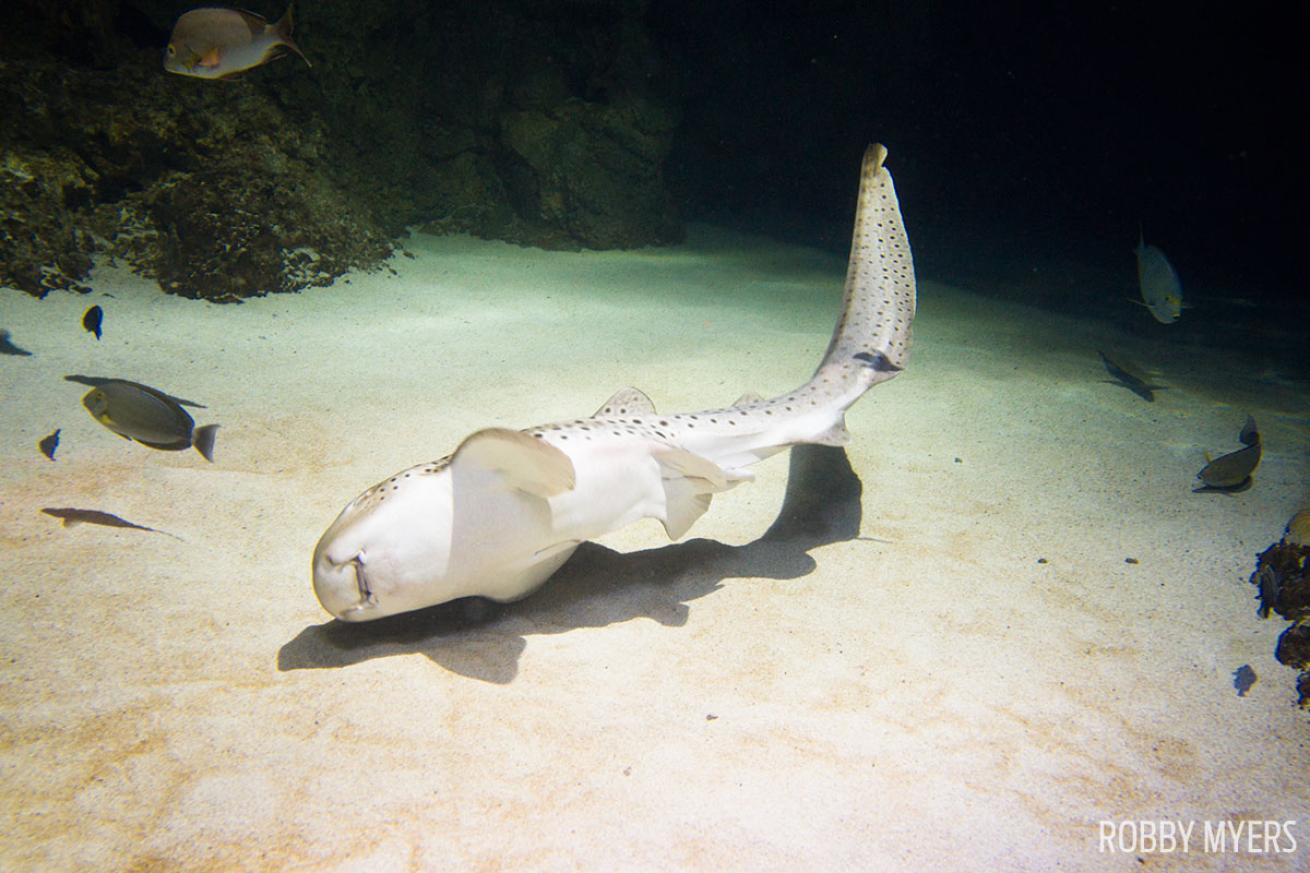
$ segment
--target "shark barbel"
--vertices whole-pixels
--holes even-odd
[[[525,597],[545,582],[581,543],[645,518],[659,518],[671,539],[680,538],[709,507],[712,495],[753,478],[748,466],[796,444],[844,445],[849,439],[843,415],[868,389],[901,373],[907,362],[917,293],[912,257],[892,178],[883,164],[887,150],[876,143],[865,151],[841,317],[823,359],[810,381],[770,400],[747,394],[730,407],[660,416],[647,396],[632,387],[619,391],[591,417],[519,430],[489,428],[469,435],[450,456],[405,470],[369,489],[348,504],[319,540],[313,556],[313,588],[324,609],[345,622],[361,622],[475,595],[503,602]]]

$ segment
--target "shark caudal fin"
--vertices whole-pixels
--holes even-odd
[[[843,413],[871,387],[899,375],[908,362],[916,300],[916,283],[910,247],[892,178],[883,164],[888,152],[881,144],[873,144],[865,151],[845,286],[843,309],[826,351],[813,377],[796,391],[768,402],[790,413],[796,405],[807,411],[802,421],[785,433],[788,442],[840,446],[849,441]]]
[[[848,406],[873,385],[891,379],[905,367],[909,355],[912,323],[916,305],[916,284],[911,252],[892,177],[883,164],[888,153],[882,144],[872,144],[865,152],[845,287],[843,310],[814,380],[826,377],[829,383],[855,392],[842,407]]]

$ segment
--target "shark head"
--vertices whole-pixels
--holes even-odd
[[[476,595],[503,602],[517,599],[539,586],[572,552],[579,540],[555,532],[548,499],[574,488],[574,468],[565,453],[525,433],[491,427],[469,436],[450,457],[408,469],[370,488],[346,507],[319,540],[313,556],[313,589],[324,608],[341,621],[362,622]]]
[[[449,469],[437,462],[407,470],[369,489],[349,504],[321,537],[313,554],[313,587],[318,600],[329,613],[345,622],[366,621],[418,608],[460,596],[457,581],[449,578],[452,525],[451,477]]]

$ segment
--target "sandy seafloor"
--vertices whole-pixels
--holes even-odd
[[[99,268],[90,297],[0,295],[0,322],[32,356],[0,358],[0,506],[5,608],[0,624],[0,868],[9,871],[102,870],[1144,870],[1305,869],[1310,862],[1310,714],[1294,707],[1294,672],[1272,658],[1282,621],[1259,621],[1248,579],[1255,559],[1310,494],[1307,385],[1207,349],[1118,336],[1110,328],[920,280],[914,351],[908,370],[852,408],[848,453],[812,452],[793,490],[795,512],[766,538],[788,488],[786,453],[757,466],[757,481],[720,496],[686,541],[672,546],[652,520],[584,548],[540,593],[509,607],[439,609],[373,626],[332,623],[311,592],[308,560],[317,538],[349,498],[397,470],[444,455],[469,431],[589,415],[618,387],[639,386],[666,412],[722,406],[747,390],[778,394],[809,378],[837,316],[844,261],[815,251],[698,226],[683,247],[624,253],[549,253],[465,238],[412,237],[391,268],[311,291],[223,307],[172,298],[122,270]],[[215,462],[125,443],[90,418],[68,373],[130,378],[206,404],[196,420],[222,423]],[[1255,488],[1235,497],[1191,494],[1203,451],[1231,451],[1247,411],[1258,417],[1266,448]],[[1195,821],[1191,853],[1098,852],[1100,820]],[[1204,854],[1201,827],[1240,820],[1295,821],[1296,853]],[[1152,406],[1105,382],[1095,349],[1109,345],[1155,366],[1169,387]],[[169,534],[59,524],[42,506],[103,509]],[[103,341],[84,333],[78,320],[93,301],[106,309]],[[1235,693],[1232,672],[1248,663],[1260,678],[1244,698]],[[58,426],[63,438],[54,464],[39,453],[36,441]]]

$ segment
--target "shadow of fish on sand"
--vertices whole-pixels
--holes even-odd
[[[862,485],[842,448],[804,445],[791,449],[788,484],[782,508],[769,529],[756,541],[737,547],[702,538],[627,554],[586,542],[546,586],[531,598],[503,605],[472,597],[359,625],[333,620],[306,628],[279,650],[278,667],[281,671],[348,666],[381,657],[421,653],[454,673],[498,684],[510,683],[518,673],[518,660],[528,636],[604,626],[637,618],[649,618],[671,628],[685,625],[692,601],[711,593],[731,578],[800,579],[817,567],[808,553],[819,546],[856,539],[860,533]]]
[[[1154,402],[1154,391],[1167,389],[1167,386],[1152,383],[1139,372],[1135,366],[1128,363],[1118,356],[1114,360],[1103,351],[1097,350],[1105,370],[1114,378],[1110,380],[1101,380],[1110,384],[1114,384],[1126,388],[1147,402]]]

